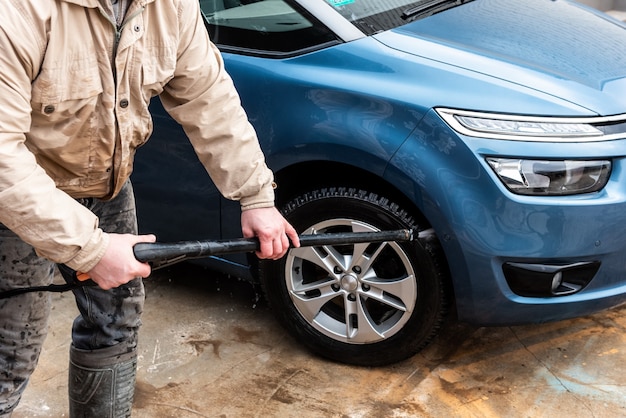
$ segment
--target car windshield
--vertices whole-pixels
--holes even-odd
[[[468,2],[473,0],[423,0],[419,1],[411,0],[324,0],[332,6],[344,17],[368,35],[400,26],[410,21],[425,17]]]

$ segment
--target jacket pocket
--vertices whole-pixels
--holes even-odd
[[[97,62],[93,62],[73,63],[67,67],[45,68],[33,82],[31,101],[33,112],[40,116],[40,121],[46,121],[52,123],[59,121],[65,121],[69,118],[77,118],[81,119],[81,115],[89,115],[95,107],[99,96],[103,91],[102,83],[98,69]]]
[[[101,119],[109,114],[100,108],[103,87],[95,59],[76,61],[53,68],[45,67],[32,84],[31,103],[32,108],[30,132],[27,136],[27,145],[36,156],[39,164],[43,167],[59,186],[69,191],[85,178],[89,176],[107,177],[106,164],[101,163],[111,151],[106,149],[101,137],[108,137],[104,131],[107,127]]]

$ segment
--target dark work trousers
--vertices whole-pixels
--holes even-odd
[[[30,377],[36,366],[47,331],[47,324],[51,303],[49,291],[23,294],[0,300],[0,417],[8,416],[17,405]],[[136,348],[138,331],[145,295],[142,279],[137,279],[115,289],[105,291],[96,286],[83,286],[73,291],[80,314],[74,321],[72,331],[72,343],[77,349],[92,350],[124,344],[128,347],[122,351],[130,351]],[[54,277],[56,264],[36,255],[33,248],[0,224],[0,291],[21,287],[40,286],[52,283]],[[99,217],[99,225],[105,232],[137,234],[137,225],[134,196],[130,181],[114,199],[107,201],[95,199],[79,199],[80,202]],[[58,265],[65,281],[74,281],[75,272],[65,266]]]

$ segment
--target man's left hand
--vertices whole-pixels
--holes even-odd
[[[241,217],[242,231],[244,238],[258,237],[260,244],[260,251],[255,252],[259,258],[276,260],[282,258],[290,248],[290,240],[294,247],[299,247],[300,245],[298,234],[291,224],[285,219],[275,207],[270,207],[266,208],[256,208],[243,211]]]

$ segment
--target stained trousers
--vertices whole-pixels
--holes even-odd
[[[36,292],[23,294],[0,300],[0,417],[8,416],[17,405],[32,373],[36,367],[47,332],[51,301],[49,292]],[[121,344],[127,347],[122,351],[130,351],[136,348],[145,296],[142,278],[138,278],[117,288],[105,291],[96,286],[83,286],[73,291],[79,313],[73,323],[71,338],[74,347],[86,350],[95,350]],[[52,283],[57,267],[67,282],[75,282],[75,272],[64,265],[59,265],[36,255],[34,249],[0,223],[0,291],[9,290],[14,288],[47,285]],[[129,181],[114,199],[106,201],[90,198],[77,200],[99,217],[99,226],[107,233],[137,233],[137,224],[134,195]]]

